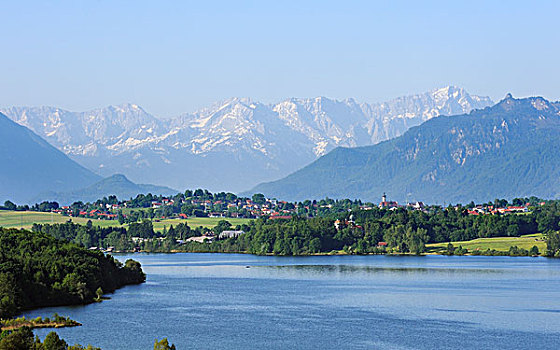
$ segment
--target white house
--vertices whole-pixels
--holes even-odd
[[[225,230],[227,231],[223,231],[219,234],[219,238],[221,239],[228,238],[237,237],[245,233],[244,231],[240,230]]]

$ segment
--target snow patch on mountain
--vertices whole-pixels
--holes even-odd
[[[265,104],[246,98],[231,98],[194,112],[166,120],[158,119],[135,104],[110,106],[85,112],[72,112],[54,107],[13,107],[0,110],[14,121],[29,128],[46,139],[50,143],[83,164],[100,172],[111,171],[127,174],[136,181],[163,183],[148,177],[147,168],[156,166],[188,169],[193,157],[204,157],[214,172],[226,172],[222,158],[225,154],[233,166],[247,167],[255,177],[238,179],[239,183],[247,182],[245,189],[260,181],[271,180],[262,176],[282,177],[339,146],[350,147],[370,145],[401,135],[409,128],[437,116],[467,113],[494,104],[489,98],[471,95],[461,88],[449,86],[421,94],[397,98],[383,103],[358,103],[353,99],[335,100],[324,97],[288,99],[275,104]],[[177,188],[185,187],[184,183],[162,182],[166,185]],[[233,171],[222,180],[214,179],[218,184],[238,175]],[[204,185],[205,178],[200,178],[200,186]],[[223,188],[234,189],[226,183]],[[168,174],[179,178],[182,174]]]

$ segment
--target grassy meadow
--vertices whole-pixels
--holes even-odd
[[[468,241],[450,242],[456,247],[461,246],[469,250],[470,252],[478,249],[482,251],[495,249],[497,251],[508,251],[511,246],[515,246],[529,250],[535,245],[536,245],[541,253],[546,250],[546,243],[542,234],[533,234],[529,235],[525,235],[520,237],[507,237],[485,238],[480,238]],[[432,244],[427,244],[428,251],[435,252],[447,248],[448,243],[436,243]]]
[[[49,224],[64,223],[71,219],[72,222],[85,225],[90,219],[94,226],[107,227],[114,226],[128,226],[126,225],[120,225],[118,221],[114,220],[108,220],[92,219],[77,217],[70,217],[55,213],[49,213],[26,211],[8,211],[0,210],[0,227],[11,228],[17,228],[30,229],[34,223],[43,224]],[[208,228],[213,228],[221,220],[227,220],[234,226],[248,223],[251,219],[225,218],[202,218],[194,217],[187,219],[159,219],[159,221],[153,221],[155,231],[162,231],[165,225],[168,229],[171,225],[175,226],[180,223],[187,223],[192,229],[200,226]]]
[[[164,226],[168,228],[172,225],[175,226],[180,223],[187,223],[191,228],[195,228],[200,226],[208,228],[212,228],[217,225],[218,221],[225,220],[229,222],[234,226],[248,223],[252,219],[232,218],[217,218],[195,217],[190,217],[187,219],[166,219],[158,221],[153,220],[154,231],[162,231]]]
[[[49,213],[26,211],[8,211],[0,210],[0,226],[7,228],[17,228],[30,229],[34,223],[43,224],[48,224],[65,223],[70,219],[76,223],[85,225],[89,219],[85,218],[73,218],[55,213]],[[120,226],[117,221],[91,219],[92,223],[97,226],[105,227],[112,226]]]
[[[474,240],[466,241],[450,242],[456,247],[461,246],[471,251],[478,250],[494,249],[498,251],[508,251],[511,246],[515,246],[529,250],[533,245],[537,246],[540,252],[546,251],[546,243],[542,234],[533,234],[519,237],[480,238]],[[85,225],[90,219],[86,218],[64,216],[60,214],[25,211],[8,211],[0,210],[0,227],[30,229],[34,223],[51,224],[68,222],[66,221],[71,220],[76,223]],[[186,219],[157,219],[153,220],[154,231],[162,231],[164,227],[169,228],[171,225],[176,226],[180,223],[187,223],[192,229],[200,226],[208,228],[213,228],[221,220],[227,220],[234,226],[248,223],[251,219],[227,218],[211,218],[194,217]],[[106,227],[115,226],[128,226],[126,225],[121,225],[115,220],[107,220],[91,219],[94,226]],[[434,243],[427,245],[428,251],[435,252],[446,249],[448,243]]]

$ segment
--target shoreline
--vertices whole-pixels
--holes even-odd
[[[538,255],[508,255],[506,251],[496,251],[497,254],[474,254],[470,253],[460,254],[447,254],[436,252],[427,252],[419,254],[409,253],[361,253],[361,254],[341,252],[327,252],[308,254],[290,255],[268,254],[256,254],[245,251],[225,252],[198,251],[169,250],[171,251],[122,251],[110,253],[111,255],[116,254],[116,256],[121,255],[137,254],[141,253],[148,254],[177,254],[184,253],[207,254],[238,254],[273,257],[302,257],[325,256],[392,256],[396,257],[400,256],[404,257],[413,256],[419,257],[428,256],[476,256],[499,257],[515,257],[538,258],[555,258],[540,254]]]
[[[24,327],[28,327],[31,329],[47,328],[51,328],[56,329],[61,328],[78,327],[83,325],[76,321],[66,318],[62,320],[58,321],[43,321],[40,317],[39,320],[35,319],[27,319],[23,318],[0,320],[0,331],[11,331],[19,329]],[[3,324],[7,323],[7,325]]]

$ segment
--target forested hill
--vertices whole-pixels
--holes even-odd
[[[76,201],[93,202],[100,198],[115,195],[119,198],[131,198],[135,197],[139,194],[150,193],[160,195],[175,195],[178,191],[167,187],[147,184],[138,184],[134,183],[121,174],[115,174],[91,185],[87,187],[76,190],[64,192],[51,192],[43,193],[35,197],[33,201],[38,202],[45,200],[55,200],[60,203],[68,205]]]
[[[377,200],[386,191],[391,199],[400,201],[415,200],[431,203],[480,201],[489,198],[510,198],[533,195],[545,198],[560,198],[560,104],[550,102],[540,97],[515,99],[509,95],[495,106],[458,116],[434,118],[410,130],[400,137],[373,146],[354,148],[338,148],[304,168],[281,180],[259,185],[250,192],[263,193],[267,196],[293,200],[309,198],[360,198],[364,200]]]
[[[0,319],[12,316],[21,310],[46,306],[78,304],[83,304],[93,301],[99,287],[104,292],[111,292],[125,285],[145,282],[145,276],[138,261],[129,260],[123,265],[112,257],[104,255],[100,252],[90,251],[75,244],[53,238],[47,234],[0,228]]]

